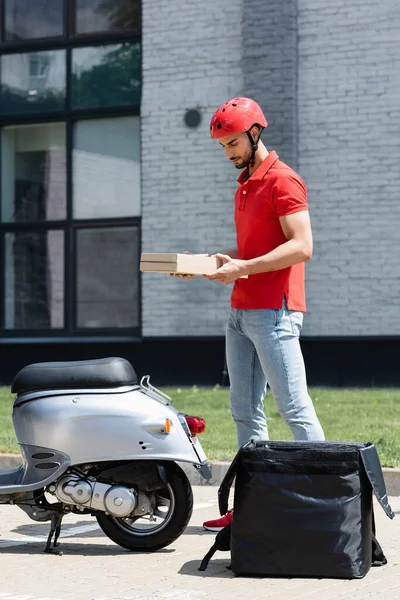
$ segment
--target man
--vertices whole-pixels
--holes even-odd
[[[210,131],[212,139],[218,139],[228,158],[241,172],[235,197],[235,218],[237,246],[216,255],[224,264],[206,278],[226,284],[234,283],[231,298],[231,307],[226,333],[227,364],[230,381],[230,401],[232,415],[236,425],[239,448],[251,438],[268,439],[268,432],[263,403],[268,383],[280,414],[284,418],[296,440],[324,440],[324,434],[307,389],[305,370],[299,339],[305,310],[304,263],[311,259],[313,243],[305,186],[300,176],[280,160],[275,151],[268,152],[260,137],[263,128],[267,127],[267,121],[260,107],[254,100],[238,97],[227,102],[216,111],[211,120]],[[231,511],[222,518],[204,523],[204,528],[216,532],[233,520]]]

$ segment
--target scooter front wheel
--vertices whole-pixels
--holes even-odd
[[[97,515],[97,520],[104,533],[113,541],[120,546],[133,551],[154,551],[169,545],[181,535],[187,526],[193,510],[193,495],[190,483],[182,469],[172,462],[167,468],[167,483],[166,487],[156,492],[154,512],[152,516],[136,517],[116,517],[104,514]]]

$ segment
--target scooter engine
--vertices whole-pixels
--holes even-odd
[[[74,474],[70,474],[64,476],[55,483],[48,487],[48,491],[56,496],[60,502],[70,505],[75,505],[80,510],[84,509],[99,510],[110,514],[117,517],[125,517],[134,513],[136,508],[138,508],[139,498],[135,491],[124,486],[116,485],[111,485],[99,482],[93,479],[86,479]],[[143,506],[140,506],[140,513],[143,513]]]

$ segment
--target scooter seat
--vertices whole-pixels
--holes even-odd
[[[32,391],[55,389],[102,388],[113,388],[134,385],[138,383],[136,374],[131,364],[125,359],[117,357],[78,361],[54,362],[47,362],[30,364],[19,371],[14,379],[11,389],[12,393],[20,394]]]

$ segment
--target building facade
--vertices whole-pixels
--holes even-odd
[[[308,308],[302,340],[310,384],[333,385],[399,385],[398,360],[400,356],[399,173],[400,10],[395,0],[330,2],[323,0],[229,0],[212,1],[167,0],[3,0],[1,7],[1,88],[0,107],[1,143],[1,241],[2,281],[0,285],[1,362],[0,381],[9,384],[17,369],[36,360],[68,360],[115,355],[126,356],[141,374],[150,372],[158,383],[224,383],[224,331],[231,289],[199,278],[187,282],[159,274],[139,274],[139,252],[214,252],[234,245],[233,202],[237,173],[209,134],[209,120],[215,109],[232,96],[247,95],[259,101],[270,124],[263,134],[264,143],[301,174],[307,185],[315,243],[314,258],[306,267]]]

